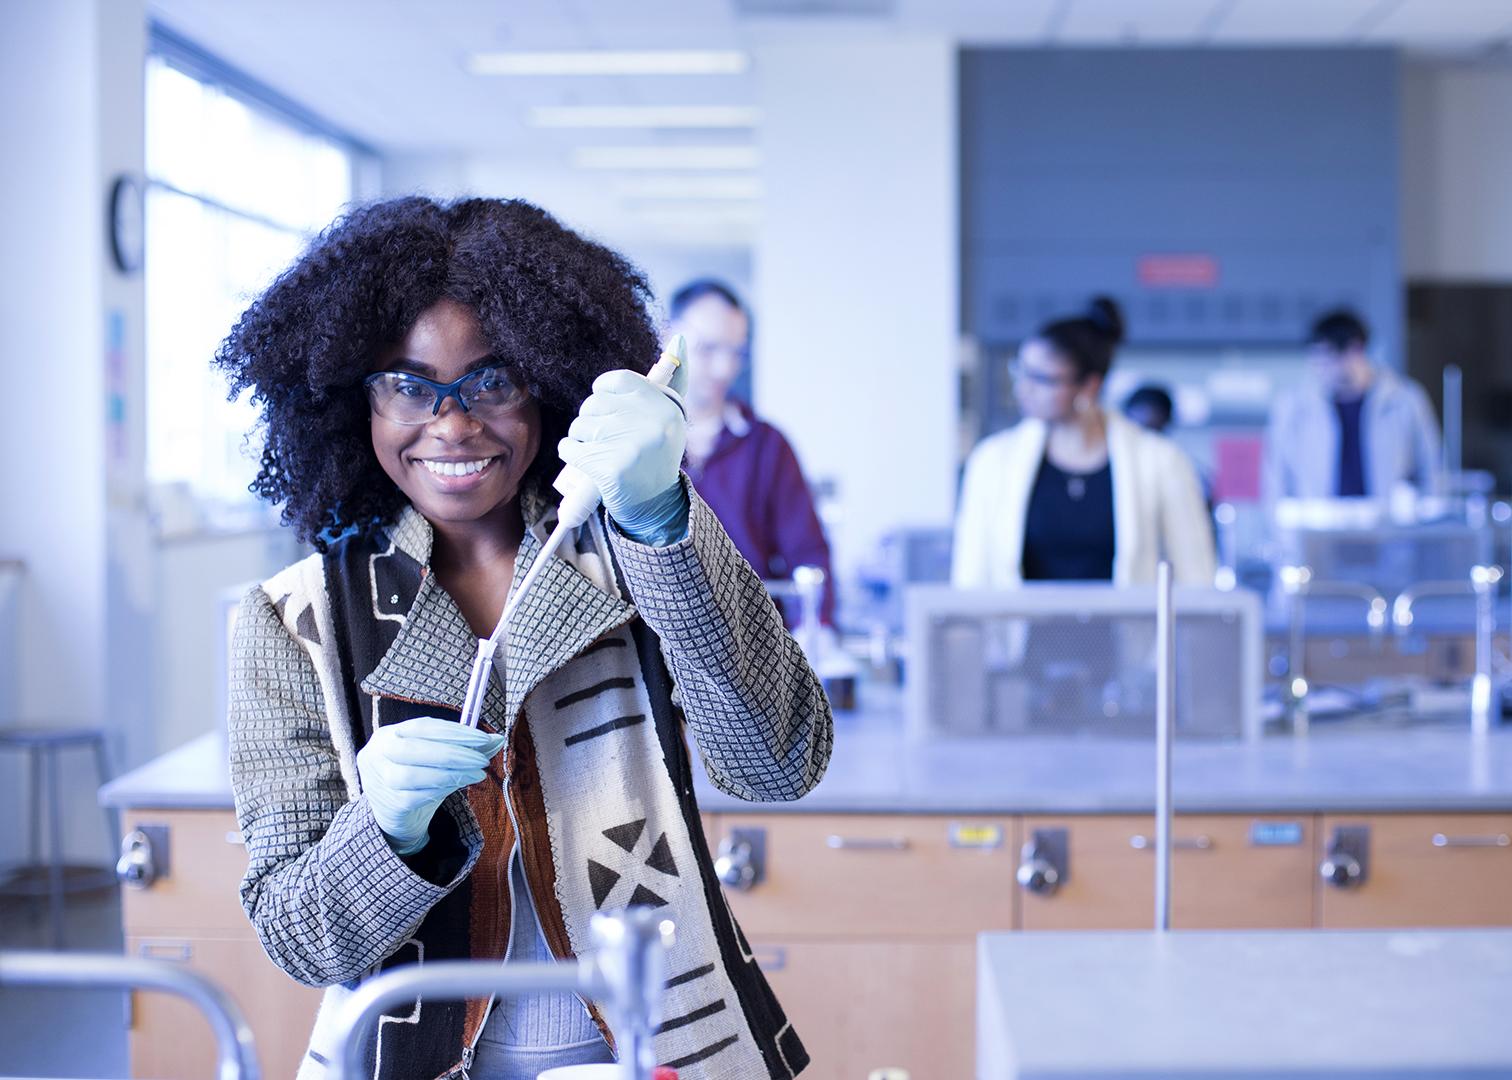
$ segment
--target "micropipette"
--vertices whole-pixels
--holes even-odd
[[[600,505],[602,495],[589,477],[574,466],[566,465],[552,485],[563,495],[558,510],[558,521],[524,578],[509,599],[497,624],[489,637],[479,640],[459,722],[468,727],[478,727],[492,663],[506,636],[508,622],[549,561],[569,534],[587,521]],[[677,400],[674,392],[669,389],[673,376],[686,359],[686,342],[681,334],[671,336],[646,378]]]

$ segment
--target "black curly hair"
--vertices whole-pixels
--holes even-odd
[[[368,403],[362,385],[380,351],[402,339],[424,311],[445,298],[471,307],[492,350],[541,406],[541,449],[526,476],[533,481],[549,480],[561,466],[555,448],[599,374],[619,367],[648,372],[659,346],[647,308],[651,293],[645,277],[623,257],[569,230],[540,208],[521,200],[465,199],[445,204],[420,196],[363,205],[338,219],[247,309],[216,354],[215,362],[229,377],[231,398],[251,388],[265,438],[260,470],[249,490],[282,506],[282,520],[320,551],[338,533],[369,533],[395,517],[406,500],[382,469],[372,449]]]

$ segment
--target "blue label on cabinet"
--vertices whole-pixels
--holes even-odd
[[[1250,842],[1252,846],[1300,846],[1303,842],[1303,826],[1301,822],[1252,822],[1250,829]]]

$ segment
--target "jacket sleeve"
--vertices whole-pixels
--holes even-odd
[[[365,796],[349,800],[328,726],[319,681],[311,658],[287,630],[260,586],[243,598],[235,628],[229,697],[228,738],[231,778],[238,823],[248,848],[249,866],[240,889],[243,906],[269,958],[296,980],[315,987],[347,982],[378,964],[411,936],[427,912],[468,874],[482,847],[481,834],[464,797],[454,792],[438,812],[432,841],[461,847],[465,857],[461,870],[444,885],[430,882],[394,853],[377,824]]]
[[[1192,462],[1177,446],[1162,437],[1150,436],[1157,440],[1160,453],[1160,545],[1171,562],[1174,582],[1186,585],[1212,586],[1217,568],[1213,531],[1205,499]]]
[[[1284,401],[1277,401],[1273,406],[1265,431],[1262,452],[1261,491],[1261,503],[1268,515],[1273,513],[1276,502],[1290,495],[1293,487],[1289,478],[1283,446],[1285,438],[1283,429],[1286,413]]]
[[[1433,407],[1423,388],[1415,382],[1410,382],[1408,388],[1412,404],[1413,433],[1412,440],[1415,460],[1414,478],[1421,493],[1432,495],[1440,493],[1443,488],[1443,463],[1441,435]]]
[[[832,750],[833,722],[829,702],[796,641],[791,637],[766,589],[705,504],[684,478],[690,501],[688,534],[683,540],[661,548],[635,543],[610,524],[608,532],[640,615],[661,640],[688,723],[711,780],[723,792],[748,801],[786,801],[805,795],[822,779]]]
[[[984,587],[991,584],[990,560],[993,547],[991,533],[992,524],[994,472],[986,447],[979,445],[968,458],[965,468],[958,508],[952,553],[951,584],[958,588]]]

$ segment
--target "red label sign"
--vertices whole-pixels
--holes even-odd
[[[1148,288],[1183,288],[1209,289],[1217,286],[1219,279],[1219,268],[1217,260],[1210,255],[1198,254],[1154,254],[1139,257],[1137,264],[1137,277],[1140,284]]]

